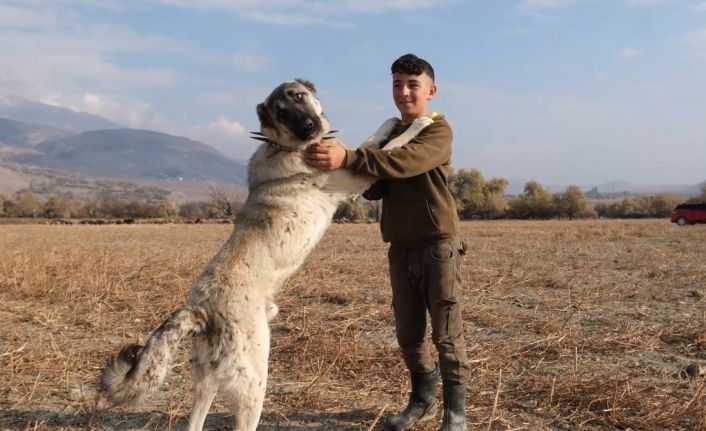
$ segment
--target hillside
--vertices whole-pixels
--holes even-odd
[[[206,144],[186,138],[146,130],[121,129],[85,132],[78,135],[41,143],[35,147],[41,154],[15,156],[8,159],[14,162],[63,171],[114,177],[190,181],[212,181],[239,184],[245,184],[246,172],[245,166],[232,160]]]
[[[0,117],[6,118],[21,122],[43,124],[48,125],[75,132],[82,132],[92,130],[124,128],[124,126],[111,121],[99,116],[82,112],[78,112],[67,108],[54,106],[49,105],[15,96],[7,95],[0,95]]]
[[[40,199],[44,199],[53,193],[69,193],[75,197],[81,199],[91,198],[106,192],[119,200],[154,201],[169,196],[178,202],[209,200],[209,183],[193,181],[183,181],[110,177],[105,177],[60,171],[29,166],[0,162],[0,195],[11,195],[21,190],[28,190]],[[244,186],[234,186],[230,184],[220,184],[244,196],[248,193]]]
[[[42,124],[26,123],[4,118],[0,118],[0,146],[28,148],[46,141],[64,138],[75,134],[70,131],[52,126]]]

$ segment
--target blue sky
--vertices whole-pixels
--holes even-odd
[[[316,83],[324,108],[343,141],[354,147],[383,120],[396,114],[391,98],[389,64],[400,55],[411,51],[429,60],[435,67],[439,92],[430,107],[447,115],[455,134],[453,164],[455,168],[478,168],[487,176],[537,180],[545,184],[598,184],[616,179],[645,184],[688,184],[706,180],[706,0],[351,0],[329,1],[291,0],[22,0],[0,0],[0,92],[98,114],[132,127],[152,129],[203,140],[236,159],[247,159],[256,146],[246,133],[257,128],[255,107],[277,83],[300,76]]]

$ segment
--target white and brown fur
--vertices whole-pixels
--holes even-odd
[[[281,84],[256,108],[261,124],[260,138],[268,142],[261,144],[249,161],[249,195],[237,218],[233,233],[191,287],[185,306],[177,310],[152,334],[144,346],[128,345],[108,363],[101,376],[101,386],[110,404],[137,403],[142,397],[162,383],[170,367],[170,359],[181,339],[192,338],[193,407],[188,430],[201,430],[214,397],[219,391],[235,413],[235,430],[255,430],[259,420],[265,395],[270,341],[269,321],[278,313],[273,297],[286,280],[298,269],[325,232],[338,205],[352,194],[360,193],[372,184],[373,178],[354,175],[345,168],[327,172],[314,169],[304,163],[303,152],[308,145],[322,140],[331,130],[312,85],[308,81],[297,80]],[[401,136],[387,144],[385,151],[404,145],[433,120],[426,118],[417,121]],[[391,118],[362,146],[376,146],[387,137],[396,122]]]

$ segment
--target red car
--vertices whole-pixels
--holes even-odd
[[[685,203],[677,205],[671,214],[671,222],[674,222],[681,226],[686,226],[687,224],[706,223],[706,203]]]

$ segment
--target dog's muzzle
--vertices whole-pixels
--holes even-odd
[[[320,118],[316,117],[306,116],[296,123],[293,131],[295,135],[299,140],[304,141],[311,139],[320,134],[322,125]]]

